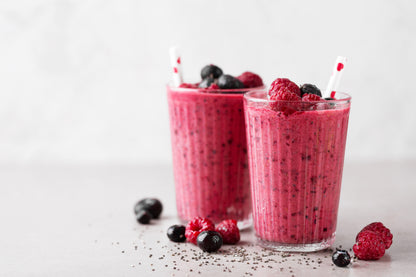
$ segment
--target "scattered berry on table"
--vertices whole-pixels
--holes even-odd
[[[351,258],[349,254],[346,250],[342,250],[338,249],[333,253],[332,258],[332,260],[335,265],[339,267],[345,267],[350,264]]]
[[[300,97],[301,95],[301,93],[299,87],[293,82],[286,78],[277,78],[277,79],[273,81],[269,89],[269,90],[268,94],[271,96],[276,93],[283,88],[285,88],[290,91],[290,92],[295,94]]]
[[[136,214],[136,218],[139,223],[144,224],[148,224],[152,218],[152,215],[146,210],[141,210]]]
[[[136,204],[134,210],[137,215],[140,211],[145,210],[155,219],[159,217],[163,209],[162,203],[157,199],[153,198],[146,198],[141,200]]]
[[[169,227],[167,231],[167,235],[170,240],[174,242],[183,242],[186,240],[185,233],[186,228],[182,225],[173,225]]]
[[[353,247],[353,251],[358,258],[362,260],[375,260],[379,259],[384,255],[385,251],[385,245],[383,240],[381,236],[377,233],[373,231],[369,230],[364,231],[360,232],[360,236],[358,236],[357,240]]]
[[[223,242],[223,240],[221,236],[218,232],[214,231],[203,231],[198,235],[197,240],[197,244],[203,251],[208,252],[216,252],[222,246]]]
[[[241,81],[234,77],[230,75],[226,74],[223,75],[221,75],[218,79],[218,83],[217,81],[218,86],[222,89],[235,89],[244,88],[244,84]]]
[[[253,88],[263,86],[263,82],[260,76],[254,73],[250,72],[245,72],[236,78],[238,79],[243,83],[245,88]]]
[[[185,235],[188,241],[194,244],[196,244],[197,238],[200,233],[204,231],[214,231],[215,227],[213,223],[208,219],[207,218],[195,217],[193,220],[189,221],[186,227]]]
[[[201,78],[204,79],[208,77],[215,79],[219,78],[223,73],[223,71],[218,66],[211,64],[202,68],[201,73]]]
[[[381,222],[373,222],[362,229],[360,233],[357,235],[356,240],[357,242],[362,232],[368,230],[373,231],[380,235],[385,245],[385,249],[391,248],[390,247],[392,243],[393,236],[388,228],[384,226]]]
[[[322,97],[321,91],[315,85],[311,84],[303,84],[300,88],[302,98],[304,94],[310,94],[319,95],[317,96]]]
[[[235,244],[240,241],[240,234],[239,229],[237,226],[237,222],[236,220],[228,219],[230,220],[225,220],[220,223],[217,225],[215,230],[222,236],[223,242],[225,244]]]

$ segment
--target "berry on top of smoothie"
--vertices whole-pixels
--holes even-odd
[[[207,77],[201,81],[198,86],[200,88],[206,88],[210,87],[211,84],[215,83],[215,79],[211,77]]]
[[[315,94],[304,94],[302,97],[302,101],[310,102],[317,101],[321,101],[322,99],[321,97]]]
[[[243,83],[246,88],[253,88],[263,86],[263,82],[260,76],[254,73],[246,71],[236,78],[238,79]]]
[[[303,84],[300,88],[302,98],[305,94],[312,94],[316,95],[320,97],[322,97],[321,91],[315,85],[311,84]]]
[[[269,93],[267,93],[271,96],[279,92],[280,89],[285,88],[290,92],[295,94],[299,96],[300,98],[301,94],[299,87],[293,82],[286,78],[276,78],[278,79],[274,80],[270,86]]]
[[[244,84],[238,79],[230,75],[226,74],[223,74],[225,75],[221,75],[218,79],[218,83],[217,81],[218,86],[222,89],[235,89],[244,88]]]
[[[215,65],[211,64],[202,68],[201,73],[201,78],[204,79],[208,77],[215,79],[219,78],[223,73],[222,69]]]
[[[213,92],[217,93],[224,89],[230,90],[231,89],[236,89],[251,88],[263,86],[263,82],[260,76],[254,73],[246,71],[239,76],[235,77],[231,75],[223,73],[222,69],[215,65],[210,64],[203,67],[200,74],[202,79],[199,83],[194,84],[188,83],[183,83],[178,87],[183,88],[199,88],[201,92]],[[247,91],[236,91],[232,93],[242,93]],[[232,92],[224,92],[226,93],[230,93]]]
[[[274,93],[270,96],[270,100],[277,100],[294,101],[299,101],[302,99],[297,95],[299,94],[292,93],[289,88],[285,87],[281,87],[278,91],[272,92]]]
[[[188,83],[183,83],[179,85],[179,88],[198,88],[199,83],[194,84]]]

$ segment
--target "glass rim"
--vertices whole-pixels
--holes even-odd
[[[214,89],[194,88],[187,88],[175,87],[171,85],[173,84],[166,84],[167,88],[178,92],[188,92],[205,94],[224,95],[243,95],[250,92],[255,91],[261,91],[266,89],[265,85],[261,86],[252,88],[228,89]]]
[[[342,92],[337,91],[336,94],[337,95],[343,96],[343,98],[339,99],[319,101],[309,101],[307,102],[300,100],[291,101],[287,100],[271,100],[267,98],[260,98],[253,95],[257,93],[262,93],[263,97],[265,93],[267,95],[268,95],[268,91],[263,89],[260,90],[256,90],[250,91],[244,94],[244,98],[249,101],[253,102],[262,103],[277,103],[281,102],[290,103],[323,103],[321,102],[330,103],[350,103],[352,98],[348,93]]]

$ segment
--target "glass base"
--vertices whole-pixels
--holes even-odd
[[[247,219],[240,221],[237,222],[237,227],[238,225],[239,230],[244,230],[250,228],[252,225],[252,218],[251,213],[250,215]]]
[[[331,237],[320,242],[315,243],[297,244],[293,244],[283,243],[268,241],[262,239],[257,236],[257,243],[261,246],[265,248],[267,248],[279,251],[290,252],[314,252],[328,248],[334,243],[335,239],[335,232],[334,232]]]

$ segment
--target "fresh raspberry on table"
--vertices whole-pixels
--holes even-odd
[[[220,233],[223,239],[223,243],[226,244],[235,244],[240,241],[240,234],[239,229],[237,226],[237,221],[235,220],[229,219],[223,221],[217,225],[216,230],[219,234]]]
[[[198,88],[198,83],[194,84],[188,83],[183,83],[179,85],[179,88]]]
[[[289,90],[290,92],[295,94],[299,96],[300,97],[301,96],[301,92],[299,87],[293,82],[286,78],[277,78],[276,80],[272,82],[271,86],[270,86],[268,94],[271,96],[273,95],[283,88],[285,88]]]
[[[373,222],[362,229],[360,233],[359,232],[356,238],[356,240],[357,242],[362,232],[368,230],[373,231],[380,235],[384,242],[386,250],[387,249],[391,247],[393,236],[388,228],[384,226],[381,222]]]
[[[208,219],[207,218],[195,217],[195,218],[188,222],[185,232],[185,236],[189,242],[190,242],[196,245],[196,241],[199,234],[204,231],[215,231],[215,227],[213,223]]]
[[[212,83],[207,89],[210,89],[215,90],[213,89],[217,90],[215,89],[220,89],[218,85],[216,83]]]
[[[310,102],[317,101],[321,101],[322,99],[318,95],[312,94],[304,94],[302,97],[302,101]]]
[[[356,243],[354,244],[353,249],[354,252],[357,257],[362,260],[378,260],[384,255],[385,251],[385,245],[383,240],[381,236],[377,233],[373,231],[369,230],[364,230],[366,231],[361,231]]]
[[[263,86],[263,82],[261,77],[258,75],[254,73],[250,72],[245,72],[236,78],[238,79],[243,83],[245,88],[253,88]]]

